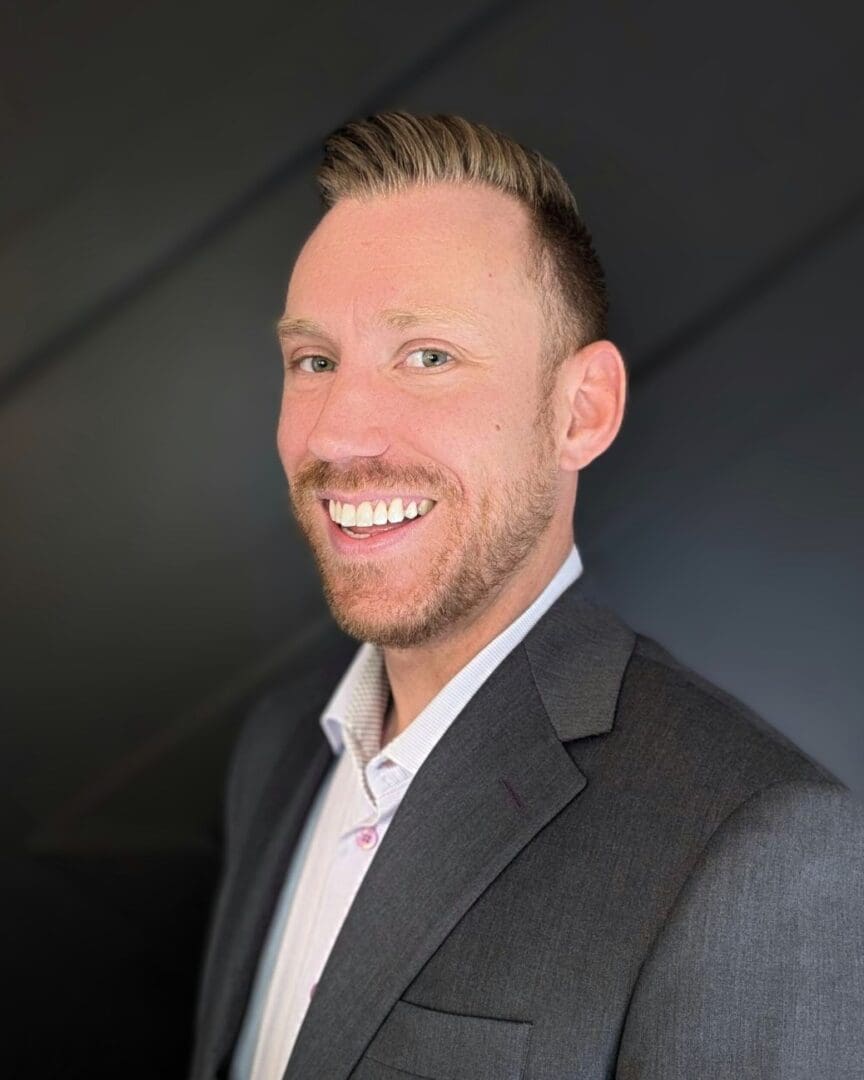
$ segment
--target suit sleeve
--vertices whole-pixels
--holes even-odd
[[[716,831],[682,890],[641,971],[626,1015],[616,1072],[616,1080],[862,1080],[864,1076],[864,809],[841,784],[790,780],[765,787],[736,809]]]

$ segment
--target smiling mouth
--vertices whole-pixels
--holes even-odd
[[[418,518],[427,515],[436,505],[436,501],[428,498],[418,499],[397,497],[389,500],[364,501],[357,504],[331,499],[323,500],[323,504],[331,519],[346,535],[359,539],[364,539],[382,533],[403,527]]]

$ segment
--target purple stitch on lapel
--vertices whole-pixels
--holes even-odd
[[[505,778],[500,778],[502,783],[514,805],[522,812],[524,809],[524,805],[516,792],[510,784]]]

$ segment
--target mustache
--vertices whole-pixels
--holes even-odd
[[[301,496],[322,488],[337,487],[349,494],[366,488],[375,487],[394,489],[421,489],[437,499],[443,494],[458,497],[459,490],[453,482],[439,470],[423,465],[407,465],[397,470],[391,466],[376,459],[370,459],[344,467],[338,467],[327,461],[319,460],[310,462],[298,470],[290,484],[295,496]]]

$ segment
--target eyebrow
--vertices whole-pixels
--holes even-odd
[[[395,329],[408,329],[425,322],[435,322],[456,323],[469,326],[474,329],[482,329],[482,322],[470,313],[446,306],[421,306],[410,310],[390,309],[382,312],[380,321],[384,324]]]
[[[314,321],[306,318],[283,315],[277,322],[276,329],[278,339],[283,340],[291,337],[304,335],[329,339],[329,335]]]
[[[469,313],[445,306],[421,306],[411,310],[395,309],[388,309],[382,312],[377,320],[383,325],[395,329],[406,330],[426,322],[438,322],[459,323],[475,330],[482,330],[482,322]],[[330,336],[319,324],[308,318],[284,315],[277,322],[276,329],[279,340],[305,335],[330,340]]]

